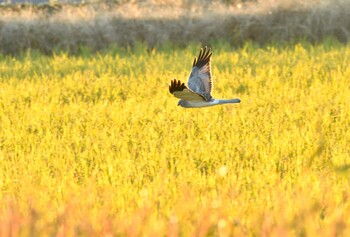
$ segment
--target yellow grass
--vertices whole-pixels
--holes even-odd
[[[241,97],[242,104],[200,109],[184,109],[177,106],[177,101],[168,91],[167,85],[172,77],[183,80],[187,79],[194,55],[198,55],[199,45],[193,45],[183,49],[164,48],[152,51],[141,45],[132,50],[113,49],[103,54],[71,56],[61,52],[49,57],[32,52],[16,57],[0,56],[0,236],[245,236],[350,236],[349,178],[350,109],[350,47],[326,40],[322,45],[313,46],[303,43],[292,45],[272,45],[262,48],[250,43],[236,51],[226,44],[215,44],[212,67],[214,78],[214,96],[218,98]]]

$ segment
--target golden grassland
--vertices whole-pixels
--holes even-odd
[[[256,42],[262,45],[277,41],[289,41],[293,39],[301,39],[313,42],[320,42],[329,37],[333,37],[344,43],[350,42],[350,0],[270,0],[248,1],[228,5],[221,3],[233,1],[173,0],[153,0],[131,1],[125,0],[123,4],[102,3],[74,5],[12,5],[8,7],[0,7],[0,54],[18,54],[25,50],[34,49],[49,54],[56,50],[62,50],[79,53],[82,46],[94,51],[101,51],[111,46],[126,47],[134,47],[138,42],[142,42],[150,48],[162,46],[169,42],[178,46],[185,47],[189,42],[199,44],[209,44],[218,40],[228,42],[233,46],[241,45],[248,40]]]
[[[229,44],[219,43],[212,45],[214,52],[212,66],[214,81],[214,97],[219,98],[240,97],[243,103],[200,109],[184,109],[177,106],[177,101],[168,91],[167,85],[172,77],[187,80],[193,57],[198,54],[199,45],[190,45],[183,49],[165,47],[151,51],[142,45],[129,49],[113,48],[104,53],[73,56],[63,53],[56,53],[51,57],[35,52],[24,53],[16,57],[0,55],[0,236],[236,236],[348,236],[350,232],[349,178],[350,150],[350,99],[350,47],[328,39],[321,44],[313,46],[307,43],[291,44],[271,44],[263,48],[248,42],[244,47],[234,50]]]

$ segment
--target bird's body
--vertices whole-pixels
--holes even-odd
[[[178,105],[179,105],[186,108],[195,108],[208,107],[217,105],[221,104],[236,103],[240,103],[240,99],[236,98],[238,99],[223,100],[213,99],[210,101],[209,102],[205,101],[187,101],[182,99],[180,100]]]
[[[177,104],[185,108],[197,108],[215,106],[215,105],[231,103],[240,103],[240,99],[237,98],[235,99],[224,100],[214,99],[211,94],[213,85],[211,74],[211,62],[210,62],[212,53],[211,50],[206,47],[203,49],[201,49],[199,54],[198,59],[194,59],[192,70],[188,80],[188,87],[180,81],[175,79],[172,80],[169,86],[169,90],[171,94],[180,99]]]

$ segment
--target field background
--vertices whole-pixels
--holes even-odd
[[[2,8],[0,31],[0,152],[0,236],[350,236],[350,230],[350,146],[350,66],[350,49],[347,39],[343,40],[326,27],[317,40],[307,37],[285,37],[240,38],[235,34],[185,35],[198,23],[210,19],[204,10],[192,13],[199,18],[193,25],[187,26],[181,19],[189,5],[176,5],[175,0],[172,6],[184,11],[175,11],[175,24],[182,21],[180,40],[160,40],[147,30],[140,34],[134,29],[125,32],[124,41],[105,42],[79,33],[97,22],[101,35],[109,27],[117,26],[127,29],[115,16],[122,13],[115,10],[129,5],[113,5],[113,11],[103,16],[101,5],[77,6],[61,5],[56,13],[47,13],[51,7],[14,6]],[[168,91],[168,84],[173,77],[186,82],[193,58],[205,43],[213,47],[214,98],[240,97],[243,103],[200,109],[184,109],[177,106],[177,101]],[[131,10],[140,9],[139,15],[132,11],[123,15],[125,24],[140,25],[150,8],[133,3]],[[238,2],[234,4],[214,3],[228,8],[214,8],[230,14],[259,5]],[[329,12],[340,12],[348,6],[347,1],[337,1]],[[216,18],[205,29],[217,31]],[[330,2],[319,0],[313,12]],[[152,22],[163,25],[159,11]],[[338,15],[326,15],[324,26]],[[48,34],[60,35],[57,41],[50,41]],[[142,34],[158,41],[153,45]],[[171,10],[158,1],[159,9]],[[283,5],[288,9],[300,9],[293,5]],[[75,20],[89,16],[90,21]],[[163,32],[170,35],[176,27]],[[86,11],[95,11],[97,15],[88,15]],[[261,15],[250,14],[253,18],[260,19]],[[136,14],[126,21],[126,14]],[[348,30],[348,25],[343,25],[344,35]],[[301,12],[295,11],[296,20]],[[79,23],[82,28],[73,28]]]
[[[111,1],[77,5],[65,4],[14,5],[5,5],[0,8],[0,53],[7,54],[17,54],[25,50],[39,50],[47,54],[62,50],[74,53],[80,53],[84,47],[94,52],[108,50],[108,46],[132,47],[141,42],[151,48],[156,48],[169,44],[183,48],[191,42],[206,45],[216,41],[224,41],[235,47],[240,47],[247,41],[253,41],[262,45],[274,42],[286,42],[304,40],[314,43],[321,43],[325,38],[332,37],[343,43],[347,43],[350,39],[350,0],[310,0],[306,1],[286,0],[272,0],[250,1],[158,0],[132,1]]]

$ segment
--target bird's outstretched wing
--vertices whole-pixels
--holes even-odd
[[[185,84],[178,80],[174,79],[171,82],[170,86],[169,84],[169,90],[171,94],[180,99],[182,99],[188,101],[202,101],[206,100],[204,96],[200,94],[194,92],[185,86]]]
[[[205,47],[201,49],[197,60],[195,57],[193,64],[192,70],[188,80],[188,86],[190,90],[201,95],[205,98],[206,101],[210,101],[212,98],[211,94],[212,90],[213,84],[211,76],[211,61],[210,63],[212,53],[210,48]]]

